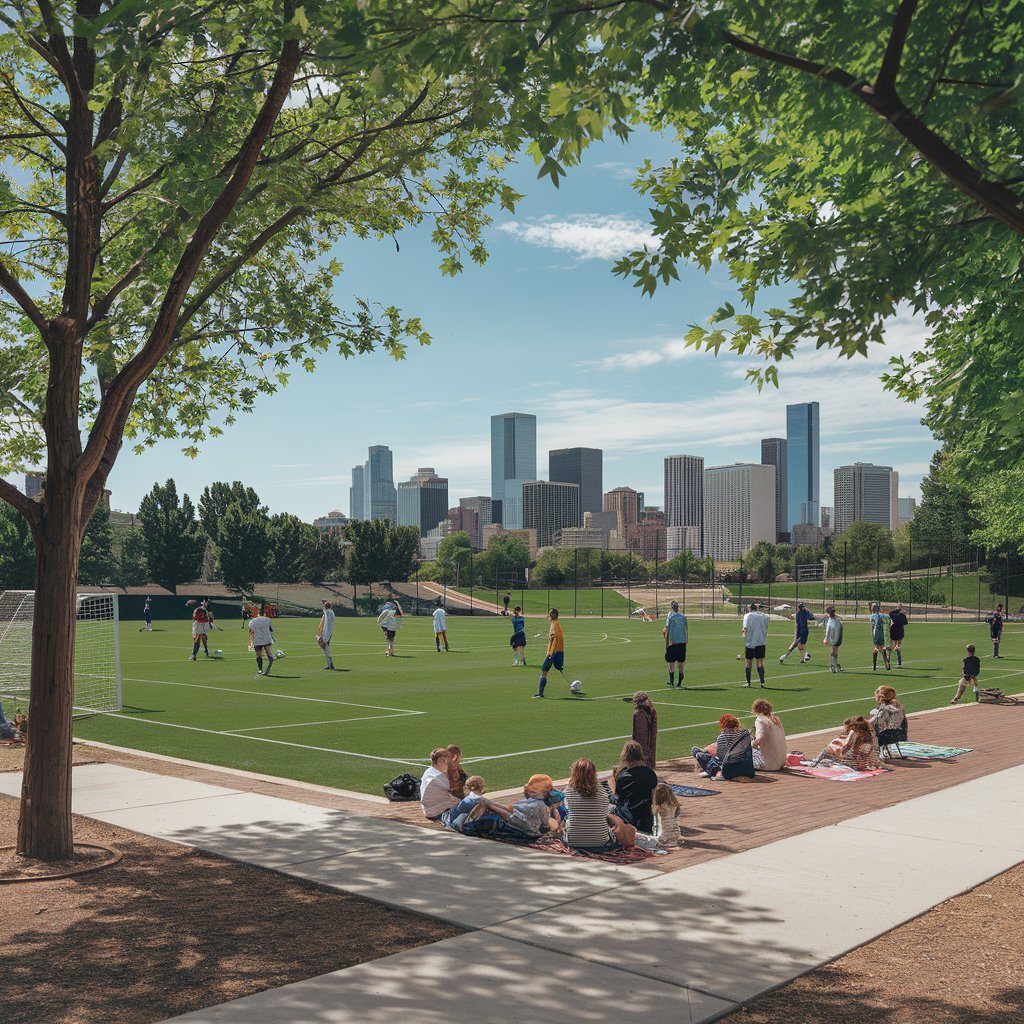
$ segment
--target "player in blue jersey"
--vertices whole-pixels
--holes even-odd
[[[809,632],[809,623],[816,620],[815,616],[806,609],[805,604],[800,602],[795,617],[795,626],[794,639],[787,651],[779,659],[780,664],[784,664],[793,650],[799,648],[801,655],[800,663],[804,664],[811,660],[810,652],[806,648]]]
[[[886,671],[891,670],[891,665],[888,646],[886,640],[886,625],[889,621],[888,617],[880,612],[880,606],[878,602],[871,604],[871,615],[870,620],[873,650],[873,671],[877,670],[878,653],[882,653]]]

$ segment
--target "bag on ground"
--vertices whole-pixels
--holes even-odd
[[[383,785],[383,791],[388,800],[394,802],[411,802],[419,799],[420,780],[408,773],[404,773]]]

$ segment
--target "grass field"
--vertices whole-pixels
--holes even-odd
[[[432,747],[454,742],[462,745],[469,770],[484,775],[491,789],[515,786],[536,771],[564,778],[574,757],[586,755],[608,769],[631,730],[631,705],[621,700],[639,688],[651,691],[660,719],[659,756],[678,756],[715,738],[719,714],[748,712],[752,698],[763,694],[775,703],[789,734],[838,724],[849,713],[868,713],[874,688],[883,681],[896,685],[910,712],[943,705],[951,698],[966,643],[975,642],[981,655],[991,653],[984,624],[911,624],[905,644],[905,666],[901,671],[871,673],[868,625],[848,623],[841,675],[830,675],[820,632],[811,631],[811,664],[777,663],[792,634],[788,622],[772,622],[766,666],[768,690],[744,690],[738,619],[691,620],[685,691],[666,687],[660,624],[625,619],[565,621],[567,676],[583,680],[585,696],[573,697],[556,672],[549,681],[547,700],[533,700],[546,633],[543,620],[528,620],[528,668],[513,668],[507,619],[449,617],[452,653],[436,654],[429,618],[409,618],[398,637],[395,659],[384,659],[382,634],[371,619],[339,619],[332,650],[340,671],[328,672],[314,639],[315,619],[281,619],[276,623],[277,645],[287,653],[268,678],[257,677],[246,634],[237,622],[211,636],[211,649],[223,648],[223,656],[190,662],[190,622],[157,622],[153,633],[139,633],[136,623],[122,623],[123,712],[77,720],[76,736],[193,760],[378,794],[383,783],[402,771],[420,772]],[[983,683],[1016,692],[1024,675],[1023,628],[1010,626],[1004,635],[1005,661],[983,660]]]
[[[581,616],[601,615],[602,611],[607,616],[624,616],[630,610],[640,606],[636,600],[628,601],[626,596],[609,587],[603,588],[578,588],[575,593],[571,587],[567,589],[545,589],[499,591],[474,589],[473,594],[475,599],[501,608],[504,592],[511,593],[510,610],[517,605],[522,607],[525,615],[545,615],[552,606],[558,608],[562,615],[571,616],[575,613]],[[450,588],[468,597],[470,593],[468,588]]]

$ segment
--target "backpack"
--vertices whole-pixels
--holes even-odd
[[[420,780],[408,773],[404,773],[383,785],[383,791],[388,800],[394,802],[407,802],[419,800]]]
[[[978,693],[978,702],[996,704],[1018,704],[1021,702],[1016,698],[1007,696],[1002,689],[994,687],[981,688]]]

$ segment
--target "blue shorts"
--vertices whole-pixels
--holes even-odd
[[[562,671],[564,663],[564,652],[560,651],[546,657],[541,668],[542,673],[546,673],[552,666],[558,671]]]
[[[806,644],[808,640],[809,635],[809,631],[798,631],[796,635],[796,642],[799,644]]]

